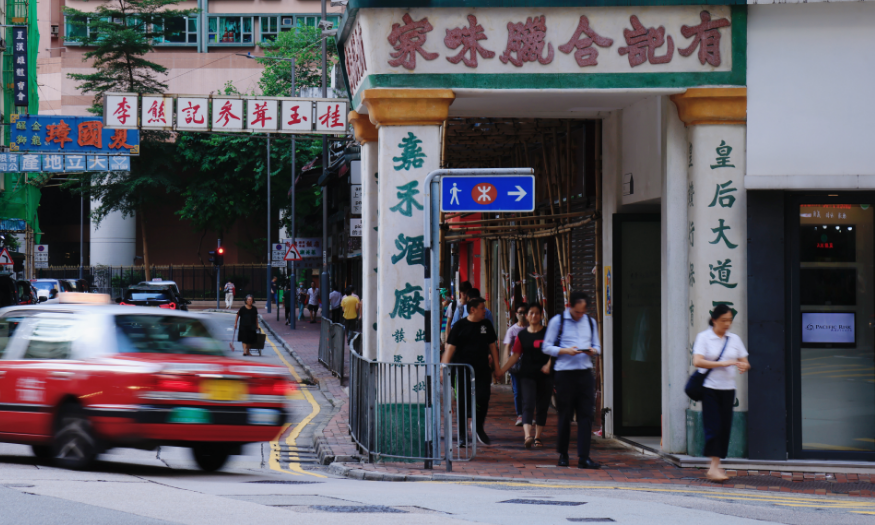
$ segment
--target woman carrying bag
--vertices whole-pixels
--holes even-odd
[[[242,343],[243,351],[243,356],[250,356],[251,346],[256,343],[258,327],[258,318],[257,307],[254,306],[254,298],[250,295],[245,296],[245,303],[236,314],[234,329],[237,330],[239,321],[239,330],[237,340]],[[233,352],[233,341],[230,346]]]
[[[524,444],[527,449],[542,447],[540,436],[546,423],[548,409],[552,392],[552,381],[550,375],[551,357],[541,351],[546,330],[542,324],[543,310],[539,303],[528,304],[526,315],[528,327],[517,334],[509,359],[501,369],[494,373],[499,380],[510,369],[518,378],[522,403],[522,423],[525,439]],[[532,421],[535,421],[535,433],[532,437]],[[513,366],[518,363],[518,367]]]
[[[687,390],[692,400],[701,397],[705,438],[704,456],[711,457],[711,465],[706,476],[711,481],[725,481],[729,479],[724,470],[720,468],[720,460],[727,456],[733,416],[733,406],[735,399],[735,376],[736,368],[741,374],[751,369],[747,359],[748,353],[738,336],[728,332],[733,320],[733,315],[728,306],[721,304],[713,309],[709,322],[710,328],[698,334],[693,345],[693,365],[699,369],[688,384]],[[703,379],[701,389],[695,383]]]

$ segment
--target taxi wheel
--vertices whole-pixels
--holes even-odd
[[[63,411],[54,442],[54,461],[60,467],[75,470],[83,470],[92,465],[98,454],[98,448],[91,425],[79,407],[71,407]]]
[[[201,469],[207,472],[213,472],[222,468],[227,461],[230,455],[230,448],[219,445],[210,445],[205,444],[192,447],[192,451],[195,461]]]

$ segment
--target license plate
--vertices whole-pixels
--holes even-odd
[[[250,425],[265,425],[274,426],[278,425],[280,415],[278,410],[271,409],[249,408],[248,411],[248,421]]]
[[[197,408],[185,407],[179,407],[172,410],[168,419],[168,423],[199,424],[207,424],[211,423],[211,415],[209,410]]]
[[[205,399],[213,401],[237,401],[245,399],[247,394],[246,386],[244,382],[233,380],[206,380],[202,382],[201,391]]]

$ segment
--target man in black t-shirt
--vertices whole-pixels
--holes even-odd
[[[498,363],[497,336],[491,322],[485,319],[486,310],[484,298],[476,298],[468,301],[467,305],[468,315],[454,324],[447,339],[446,350],[442,358],[443,363],[467,364],[473,366],[476,385],[476,433],[481,443],[488,445],[492,443],[484,431],[484,425],[491,395],[492,374],[489,360],[491,355],[493,363]],[[471,405],[470,378],[466,378],[458,385],[460,400],[460,446],[465,446],[467,439],[467,421]]]

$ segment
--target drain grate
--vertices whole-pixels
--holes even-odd
[[[855,491],[860,491],[864,490],[875,491],[875,484],[866,482],[834,482],[810,480],[802,481],[796,481],[770,476],[742,476],[731,478],[725,484],[756,486],[779,487],[800,490],[822,489],[834,493],[846,494]],[[701,479],[710,484],[720,484]]]
[[[260,480],[258,481],[247,481],[244,483],[259,484],[286,484],[290,485],[311,484],[317,484],[325,482],[309,481],[298,481],[276,480]]]
[[[384,506],[339,506],[317,505],[312,505],[310,508],[317,511],[336,513],[407,513],[406,511]]]
[[[583,505],[587,502],[558,501],[543,500],[523,499],[512,499],[504,501],[500,502],[501,503],[523,504],[534,505],[544,505],[567,506],[578,506]]]
[[[596,522],[616,522],[611,518],[565,518],[570,522],[587,522],[591,523]]]

